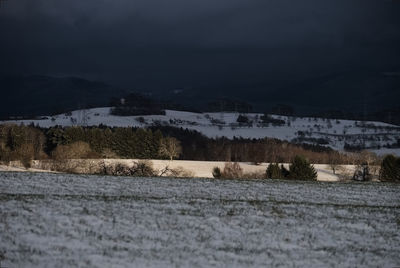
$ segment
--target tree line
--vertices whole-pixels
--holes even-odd
[[[90,158],[125,158],[148,159],[174,159],[208,161],[248,162],[258,163],[265,162],[289,162],[297,155],[301,155],[307,158],[311,163],[327,163],[334,162],[340,164],[352,164],[352,159],[348,156],[337,152],[327,147],[303,144],[299,145],[271,138],[253,139],[234,138],[230,139],[224,137],[220,138],[209,138],[194,130],[161,126],[148,128],[114,127],[101,126],[95,127],[62,127],[40,128],[32,126],[16,125],[0,125],[0,161],[13,160],[25,158],[38,159],[50,158],[58,152],[68,149],[78,151],[86,146],[78,142],[83,142],[87,144],[86,153],[83,157]]]
[[[148,159],[171,159],[179,157],[181,153],[181,146],[178,140],[172,137],[164,137],[161,131],[141,128],[123,128],[121,127],[111,128],[103,126],[97,127],[54,127],[46,129],[29,126],[8,124],[10,125],[0,125],[0,161],[20,160],[26,163],[33,159],[43,159],[52,158],[56,159],[69,158],[125,158]]]
[[[32,125],[28,126],[20,125],[6,124],[0,126],[0,161],[20,160],[27,164],[33,159],[115,158],[138,159],[171,159],[210,161],[241,162],[250,162],[257,164],[264,162],[275,163],[289,163],[298,156],[304,157],[308,162],[318,164],[330,164],[334,173],[339,165],[348,164],[361,164],[366,163],[370,166],[382,164],[375,154],[366,152],[354,154],[343,154],[326,147],[305,144],[301,145],[270,138],[252,139],[235,138],[231,139],[223,138],[209,138],[194,130],[160,126],[148,128],[116,127],[109,127],[102,125],[94,127],[63,127],[39,128]],[[386,166],[396,166],[399,161],[391,159]],[[285,170],[280,170],[284,173],[278,176],[285,176]],[[394,175],[383,175],[387,177]]]
[[[329,155],[337,154],[335,151],[320,146],[306,145],[301,146],[271,138],[257,139],[250,139],[236,138],[232,139],[222,138],[209,138],[196,131],[179,128],[167,127],[138,128],[124,127],[109,127],[105,126],[91,127],[61,127],[41,128],[30,126],[8,124],[0,126],[0,151],[2,160],[21,159],[23,155],[28,155],[35,159],[40,159],[52,156],[58,146],[69,146],[80,141],[86,143],[91,152],[87,157],[98,158],[107,158],[111,157],[144,159],[175,158],[186,160],[203,160],[218,161],[251,162],[257,163],[266,162],[288,162],[296,155],[303,155],[314,163],[320,163],[327,159]]]
[[[218,138],[209,138],[194,130],[166,126],[151,127],[152,131],[160,130],[164,136],[169,136],[177,138],[180,142],[182,146],[182,153],[180,159],[187,160],[212,161],[241,162],[251,162],[256,164],[264,162],[281,162],[288,163],[297,155],[301,155],[307,158],[310,162],[315,163],[327,164],[334,159],[341,164],[353,164],[351,157],[333,150],[331,148],[317,145],[303,144],[296,144],[272,138],[252,139],[248,139],[237,137],[230,139],[224,137]]]

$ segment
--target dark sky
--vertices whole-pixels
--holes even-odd
[[[398,71],[400,66],[400,1],[370,0],[171,0],[6,0],[0,4],[0,74],[42,74],[60,76],[78,76],[105,81],[119,86],[142,89],[154,89],[188,87],[228,87],[232,85],[244,88],[250,85],[266,87],[270,84],[300,80],[331,73],[363,70]]]

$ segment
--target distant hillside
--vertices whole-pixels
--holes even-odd
[[[217,100],[229,100],[233,103],[245,102],[251,105],[253,111],[275,113],[279,111],[277,107],[282,106],[286,107],[290,106],[296,115],[308,116],[312,115],[338,117],[343,118],[377,120],[400,124],[400,72],[358,71],[360,72],[340,72],[319,76],[315,76],[300,80],[288,77],[286,81],[260,81],[251,85],[236,83],[229,86],[210,88],[194,88],[183,90],[176,90],[155,92],[160,96],[184,104],[191,104],[202,110],[207,110]],[[218,105],[210,111],[218,111],[218,106],[225,111],[227,105]],[[192,103],[194,98],[197,103]]]
[[[0,99],[0,117],[15,116],[29,116],[55,114],[87,107],[95,107],[108,105],[112,97],[120,97],[126,93],[122,90],[103,83],[90,81],[84,79],[73,77],[58,78],[45,76],[13,76],[11,77],[5,77],[0,79],[0,87],[2,95]]]
[[[176,110],[217,112],[221,111],[254,112],[265,112],[284,115],[311,116],[358,120],[367,120],[380,121],[400,125],[400,72],[372,72],[360,71],[358,72],[341,72],[299,80],[288,77],[287,81],[256,81],[251,85],[234,82],[229,86],[219,87],[212,85],[202,88],[191,87],[179,89],[162,88],[150,91],[137,89],[137,93],[141,94],[162,108]],[[96,107],[109,106],[112,98],[118,102],[120,97],[129,98],[126,91],[100,82],[96,82],[74,77],[58,78],[43,76],[17,76],[0,79],[0,87],[2,94],[0,101],[0,118],[14,115],[25,116],[45,115],[56,114],[87,107]]]

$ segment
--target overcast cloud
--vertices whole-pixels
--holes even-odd
[[[389,70],[399,68],[400,52],[400,1],[368,0],[309,0],[303,1],[289,0],[128,0],[8,0],[0,6],[0,74],[29,74],[74,75],[97,79],[127,87],[146,88],[169,88],[187,86],[206,86],[210,84],[228,86],[233,82],[245,85],[281,79],[301,79],[315,74],[363,68]]]

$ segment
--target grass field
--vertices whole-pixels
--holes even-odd
[[[147,178],[132,178],[11,172],[0,174],[0,267],[118,267],[223,266],[227,267],[262,266],[289,267],[293,266],[312,267],[400,267],[400,185],[379,183],[340,183],[257,180],[250,181],[236,180]]]

